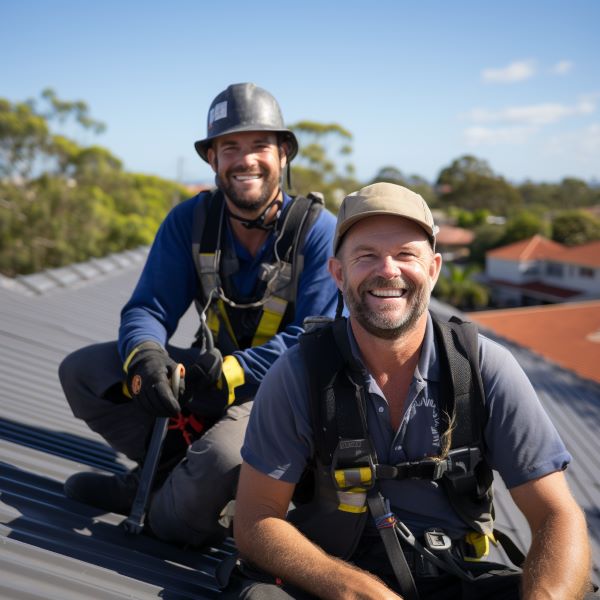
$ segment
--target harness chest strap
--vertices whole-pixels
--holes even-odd
[[[264,290],[262,299],[251,304],[254,310],[261,310],[261,315],[250,345],[255,346],[264,344],[281,330],[292,317],[296,297],[297,283],[303,264],[301,250],[307,231],[318,215],[323,205],[322,199],[310,194],[308,198],[298,197],[288,204],[280,218],[282,225],[274,232],[277,237],[276,248],[278,259],[277,263],[261,265],[261,279]],[[196,301],[200,311],[207,307],[207,324],[215,337],[219,336],[220,330],[224,326],[233,348],[239,348],[238,340],[225,306],[222,276],[229,277],[230,273],[222,273],[223,262],[221,244],[224,228],[225,203],[221,193],[214,192],[207,202],[199,202],[194,213],[194,229],[193,254],[200,283],[199,290],[201,297]],[[235,272],[237,268],[229,265],[228,271]],[[251,309],[249,305],[240,304],[240,307]],[[237,263],[236,258],[230,258],[229,262]]]

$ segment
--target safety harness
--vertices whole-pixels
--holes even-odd
[[[272,255],[274,260],[261,264],[259,279],[250,298],[241,298],[232,283],[232,277],[238,270],[238,260],[233,247],[227,243],[226,226],[226,207],[222,191],[205,192],[209,197],[197,202],[194,214],[192,250],[199,281],[196,306],[202,318],[206,315],[206,323],[212,332],[217,346],[225,356],[236,350],[259,345],[266,342],[293,320],[295,309],[298,280],[303,268],[303,248],[305,237],[324,206],[323,197],[316,193],[295,197],[280,211],[274,230],[275,240]],[[203,333],[202,326],[197,334],[199,346]]]
[[[301,352],[309,377],[311,416],[315,438],[314,470],[317,475],[317,494],[326,499],[322,488],[332,486],[337,495],[337,518],[329,508],[328,519],[343,522],[353,538],[328,548],[336,555],[347,558],[357,545],[369,510],[377,526],[404,597],[418,598],[399,539],[417,555],[439,568],[468,580],[471,574],[460,568],[450,551],[451,542],[441,529],[428,530],[422,541],[415,539],[408,528],[395,517],[378,488],[381,480],[421,479],[437,482],[444,490],[452,506],[471,531],[461,545],[464,560],[478,560],[487,555],[490,541],[500,541],[509,558],[518,566],[524,559],[523,554],[507,536],[493,527],[492,472],[485,459],[483,433],[487,419],[483,388],[479,368],[477,329],[474,324],[453,318],[447,323],[432,316],[435,335],[441,355],[440,413],[442,417],[441,432],[452,428],[449,446],[441,456],[394,464],[380,464],[367,427],[366,371],[351,351],[346,319],[340,318],[306,333],[300,339]],[[358,525],[354,526],[341,514],[354,515]],[[329,479],[329,484],[319,483],[319,472]],[[300,507],[299,522],[306,512]],[[314,532],[322,525],[312,523]]]

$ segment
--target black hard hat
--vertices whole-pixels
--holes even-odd
[[[289,163],[295,157],[298,151],[298,142],[293,132],[285,127],[280,107],[274,97],[268,92],[252,83],[231,84],[226,90],[216,96],[209,109],[207,120],[207,134],[205,138],[195,142],[195,148],[201,158],[207,162],[207,150],[211,146],[212,140],[220,136],[232,133],[250,131],[270,131],[280,133],[288,145],[287,159]]]

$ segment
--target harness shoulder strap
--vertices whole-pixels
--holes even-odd
[[[279,258],[285,262],[291,264],[291,271],[290,280],[285,295],[288,301],[288,305],[282,318],[281,329],[294,319],[298,281],[304,267],[304,246],[306,237],[319,215],[324,206],[323,196],[311,192],[306,197],[300,196],[293,198],[280,218],[281,226],[281,235],[276,244],[275,250]]]
[[[448,322],[441,321],[432,315],[435,333],[438,338],[442,362],[449,366],[444,370],[447,378],[441,388],[448,391],[442,397],[442,403],[446,404],[446,411],[452,416],[453,426],[449,457],[456,463],[462,462],[464,469],[457,469],[443,477],[441,481],[451,504],[462,519],[477,532],[488,535],[492,533],[494,516],[492,483],[494,474],[484,458],[484,430],[488,419],[479,365],[478,331],[476,325],[454,317]]]
[[[335,398],[333,387],[338,374],[344,368],[344,359],[340,352],[332,331],[333,321],[328,324],[313,330],[300,336],[299,341],[300,349],[306,371],[310,375],[308,379],[310,388],[310,410],[315,438],[315,453],[325,465],[331,464],[338,439]],[[340,319],[344,324],[346,319]]]
[[[447,379],[442,388],[452,392],[441,395],[446,411],[454,417],[451,448],[456,448],[483,444],[483,430],[487,421],[487,413],[484,403],[484,393],[479,366],[478,332],[476,324],[453,317],[448,322],[440,321],[432,314],[434,329],[438,339],[442,362],[450,368],[442,370]]]
[[[218,237],[220,233],[220,223],[223,211],[223,196],[217,189],[200,194],[194,210],[192,233],[192,254],[199,280],[199,300],[202,304],[206,303],[212,290],[220,286],[218,263],[218,257],[214,256],[218,243]]]

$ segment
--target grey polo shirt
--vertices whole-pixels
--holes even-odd
[[[542,407],[528,378],[508,350],[485,336],[479,335],[480,366],[489,417],[485,432],[488,464],[501,475],[508,488],[565,468],[571,458],[553,425]],[[308,381],[298,346],[294,346],[282,355],[269,370],[256,396],[242,451],[243,459],[262,473],[287,482],[297,483],[314,449],[310,416]],[[367,416],[369,431],[381,464],[393,464],[439,454],[440,446],[438,401],[440,381],[440,363],[431,320],[429,315],[419,363],[415,370],[401,422],[397,432],[392,429],[388,404],[384,394],[371,376],[368,382]],[[383,495],[389,499],[393,511],[416,535],[433,526],[440,527],[454,538],[466,533],[466,526],[451,507],[443,490],[435,482],[419,480],[390,481],[385,479],[379,483]],[[361,358],[356,343],[348,326],[354,353]]]

